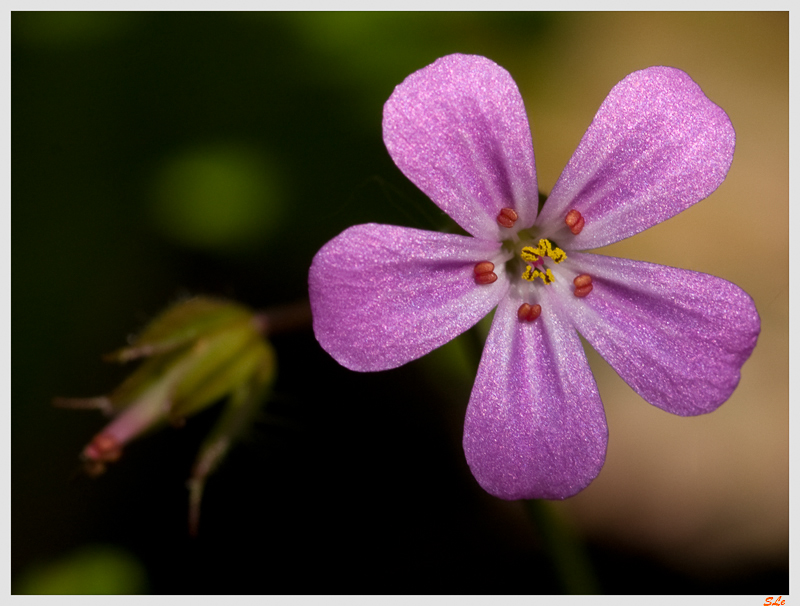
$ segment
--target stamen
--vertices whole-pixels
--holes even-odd
[[[575,209],[571,209],[567,214],[564,221],[574,235],[578,235],[582,230],[585,224],[585,220],[582,216],[580,212]]]
[[[535,305],[531,305],[527,303],[523,303],[519,308],[517,313],[519,321],[526,321],[531,322],[535,320],[540,316],[541,312],[541,306],[537,304]]]
[[[509,208],[502,208],[497,218],[497,222],[502,226],[506,228],[510,228],[514,225],[518,218],[518,214],[513,209]]]
[[[484,261],[476,264],[474,268],[475,278],[477,283],[485,285],[493,283],[497,280],[497,275],[493,272],[494,264],[489,261]]]
[[[587,274],[581,274],[574,279],[573,282],[575,286],[574,295],[580,298],[587,296],[593,290],[592,280],[591,276]]]

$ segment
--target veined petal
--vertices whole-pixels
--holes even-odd
[[[577,333],[557,310],[557,297],[550,297],[545,291],[540,302],[544,311],[535,322],[519,322],[516,312],[522,301],[508,295],[499,305],[484,351],[467,411],[463,444],[469,466],[481,486],[491,494],[506,499],[537,498],[561,499],[575,494],[584,488],[597,476],[605,460],[607,437],[607,426],[601,400]]]
[[[538,194],[531,134],[522,98],[514,81],[506,70],[484,57],[454,54],[442,58],[409,76],[396,88],[384,107],[383,125],[384,141],[393,160],[403,173],[463,228],[476,237],[498,240],[508,237],[510,230],[499,226],[496,220],[501,208],[513,208],[520,217],[513,231],[533,225],[538,207]]]
[[[614,87],[602,105],[552,191],[537,222],[543,229],[543,238],[564,227],[565,214],[574,207],[585,218],[585,226],[577,237],[566,231],[558,241],[572,249],[583,250],[607,245],[642,231],[671,217],[711,194],[725,178],[732,161],[736,135],[727,114],[707,98],[697,84],[684,72],[670,67],[653,67],[630,74]]]
[[[562,305],[579,331],[629,385],[647,401],[669,412],[684,416],[695,415],[713,411],[729,397],[739,382],[741,367],[751,354],[760,331],[760,320],[752,299],[736,285],[715,276],[643,262],[591,254],[572,252],[561,267],[592,276],[593,291],[584,298],[573,297],[567,284],[554,284],[563,300]]]
[[[369,224],[352,226],[326,244],[313,259],[309,276],[309,291],[315,335],[322,347],[343,366],[356,371],[375,371],[393,368],[420,357],[445,343],[474,325],[494,307],[507,291],[509,283],[502,260],[504,254],[499,243],[470,237],[386,225]],[[480,285],[475,282],[474,268],[477,262],[493,260],[498,278],[493,284]]]

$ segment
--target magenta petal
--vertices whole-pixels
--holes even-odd
[[[653,67],[632,73],[614,87],[602,105],[555,186],[537,222],[544,228],[543,237],[552,236],[556,229],[563,228],[565,213],[574,208],[584,216],[585,226],[578,236],[567,235],[558,241],[572,249],[583,250],[607,245],[642,231],[671,217],[706,197],[716,189],[724,179],[732,162],[736,135],[726,113],[707,98],[697,84],[684,72],[670,67]]]
[[[607,442],[607,427],[602,403],[577,333],[557,311],[556,301],[543,293],[541,315],[535,322],[519,322],[516,314],[520,302],[509,296],[499,306],[486,344],[466,415],[463,444],[469,466],[481,486],[490,493],[504,499],[539,498],[561,499],[575,494],[584,488],[597,476],[604,462]]]
[[[589,273],[593,280],[593,291],[580,300],[571,295],[567,286],[561,286],[565,309],[580,332],[631,387],[647,401],[669,412],[684,416],[706,413],[714,410],[729,397],[739,382],[741,367],[751,354],[760,331],[760,320],[752,299],[736,285],[715,276],[648,263],[584,253],[571,253],[564,265],[578,273]]]
[[[375,371],[393,368],[420,357],[445,343],[474,325],[496,305],[508,289],[508,279],[501,259],[502,251],[499,243],[465,236],[383,225],[354,225],[326,244],[313,259],[309,275],[309,291],[315,335],[322,347],[343,366],[356,371]],[[474,266],[485,259],[496,263],[497,282],[487,285],[475,284]]]
[[[516,229],[529,227],[536,218],[538,195],[531,134],[522,99],[515,83],[507,71],[484,57],[454,54],[441,58],[431,65],[412,74],[396,87],[384,108],[383,127],[384,141],[393,160],[406,176],[469,233],[481,238],[498,240],[509,235],[509,230],[498,226],[496,219],[501,209],[507,207],[515,209],[519,216]]]

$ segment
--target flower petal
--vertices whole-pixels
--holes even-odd
[[[666,67],[652,67],[631,74],[614,87],[602,105],[555,186],[538,219],[546,237],[563,228],[565,213],[574,208],[584,216],[585,226],[579,235],[573,236],[567,230],[558,242],[579,250],[604,246],[642,231],[671,217],[711,194],[725,178],[732,161],[736,135],[726,113],[708,99],[688,75],[677,69]]]
[[[369,224],[352,226],[326,244],[313,259],[309,276],[309,291],[315,335],[322,347],[343,366],[356,371],[375,371],[393,368],[420,357],[445,343],[474,325],[496,305],[508,288],[500,244],[460,235],[439,233],[386,225]],[[480,285],[475,282],[474,268],[477,262],[494,260],[498,281],[488,285]]]
[[[557,286],[564,300],[562,305],[579,331],[629,385],[647,401],[669,412],[683,416],[702,414],[713,411],[729,397],[739,382],[741,368],[755,346],[760,330],[760,320],[752,299],[736,285],[711,275],[642,262],[584,253],[572,253],[562,267],[592,276],[593,290],[584,298],[575,298],[564,283]]]
[[[514,208],[520,217],[514,231],[534,224],[538,206],[538,194],[531,134],[523,102],[515,83],[507,71],[484,57],[454,54],[439,59],[434,63],[412,74],[396,87],[384,108],[383,127],[384,141],[393,160],[403,173],[464,229],[477,237],[498,240],[508,237],[509,230],[498,225],[496,220],[501,208]]]
[[[464,434],[464,450],[472,472],[482,487],[490,493],[503,499],[542,498],[559,499],[574,495],[585,487],[597,476],[604,462],[607,442],[607,427],[602,403],[577,333],[557,311],[557,300],[542,293],[542,315],[534,322],[519,322],[516,313],[521,301],[512,296],[505,297],[498,308],[485,348],[467,411]]]

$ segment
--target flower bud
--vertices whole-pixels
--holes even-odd
[[[188,417],[227,397],[226,409],[202,447],[190,483],[190,531],[196,532],[202,489],[207,476],[216,468],[234,440],[248,427],[275,375],[275,357],[271,347],[261,334],[265,320],[245,307],[229,302],[203,297],[196,297],[176,304],[152,320],[130,345],[105,356],[106,360],[124,362],[140,358],[147,358],[121,385],[108,396],[85,399],[55,398],[55,405],[72,408],[97,408],[113,416],[113,420],[83,449],[82,458],[89,475],[98,475],[104,471],[106,464],[118,460],[126,444],[140,435],[168,424],[181,426]]]

